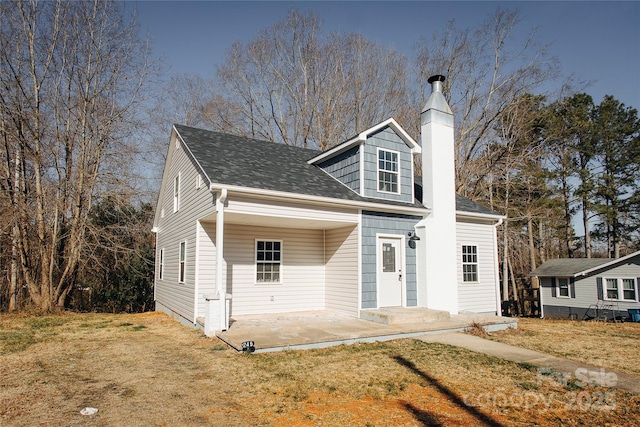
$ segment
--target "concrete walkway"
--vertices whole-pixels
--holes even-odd
[[[600,385],[613,387],[625,390],[640,395],[640,378],[632,375],[613,371],[600,367],[580,363],[556,357],[543,353],[497,342],[464,333],[445,333],[424,335],[415,338],[425,342],[434,343],[440,343],[465,348],[472,351],[485,354],[520,363],[528,363],[541,368],[552,368],[555,372],[564,374],[564,379],[574,378],[586,382],[594,382]]]

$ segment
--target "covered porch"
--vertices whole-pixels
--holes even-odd
[[[205,330],[208,335],[228,328],[227,319],[241,316],[319,310],[330,310],[357,317],[359,264],[358,254],[359,216],[357,210],[268,199],[258,200],[241,195],[230,193],[217,202],[216,211],[199,219],[196,264],[196,317],[211,319]],[[226,295],[226,304],[222,304],[221,295]]]
[[[453,315],[447,318],[439,315],[432,310],[421,308],[394,309],[393,320],[382,323],[357,318],[337,312],[324,310],[271,314],[233,316],[228,331],[217,332],[216,336],[238,352],[243,350],[242,342],[252,341],[256,352],[263,352],[320,348],[362,342],[373,342],[415,337],[428,334],[468,330],[474,323],[481,324],[488,332],[517,326],[517,319],[480,314],[465,314]],[[383,319],[385,315],[384,310],[366,310],[375,317],[376,311]]]

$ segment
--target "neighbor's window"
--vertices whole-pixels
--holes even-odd
[[[174,182],[174,190],[173,205],[174,213],[178,211],[180,207],[180,174],[179,174],[175,177]]]
[[[399,170],[398,165],[398,153],[396,152],[379,149],[378,152],[378,191],[385,192],[398,193]]]
[[[186,242],[184,241],[180,243],[179,264],[179,282],[184,284],[185,280],[186,260]]]
[[[612,300],[637,301],[636,279],[632,278],[605,278],[606,286],[606,298]]]
[[[606,291],[607,299],[618,299],[618,279],[608,279],[610,278],[606,279]]]
[[[282,245],[281,241],[256,240],[256,283],[280,283],[281,275]]]
[[[462,258],[463,278],[463,282],[478,282],[478,267],[477,250],[477,246],[473,245],[462,245]]]
[[[630,278],[632,279],[622,279],[623,285],[623,299],[626,300],[631,300],[635,301],[637,299],[636,294],[636,286],[635,279]]]
[[[159,280],[162,280],[163,279],[164,267],[164,248],[161,248],[159,252],[159,263],[158,276]]]
[[[569,284],[569,279],[567,278],[557,278],[557,296],[562,297],[570,297]]]

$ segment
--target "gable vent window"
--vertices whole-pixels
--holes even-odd
[[[278,241],[256,240],[256,283],[281,283],[282,242]]]
[[[462,260],[463,278],[463,282],[478,282],[478,265],[477,250],[477,246],[473,245],[462,245]]]
[[[378,152],[378,191],[383,192],[398,193],[399,170],[398,165],[398,153],[396,152],[379,149]]]

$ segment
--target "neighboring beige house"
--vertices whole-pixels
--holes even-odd
[[[178,125],[173,126],[154,222],[157,242],[155,292],[156,309],[176,315],[186,323],[197,325],[205,317],[205,333],[228,329],[229,316],[314,310],[329,310],[359,317],[362,310],[386,307],[427,307],[455,314],[461,311],[500,314],[496,228],[503,217],[454,193],[453,116],[441,92],[442,76],[434,76],[432,93],[422,113],[422,147],[418,144],[391,118],[324,152],[294,147]],[[424,189],[414,175],[414,158],[422,153]]]

